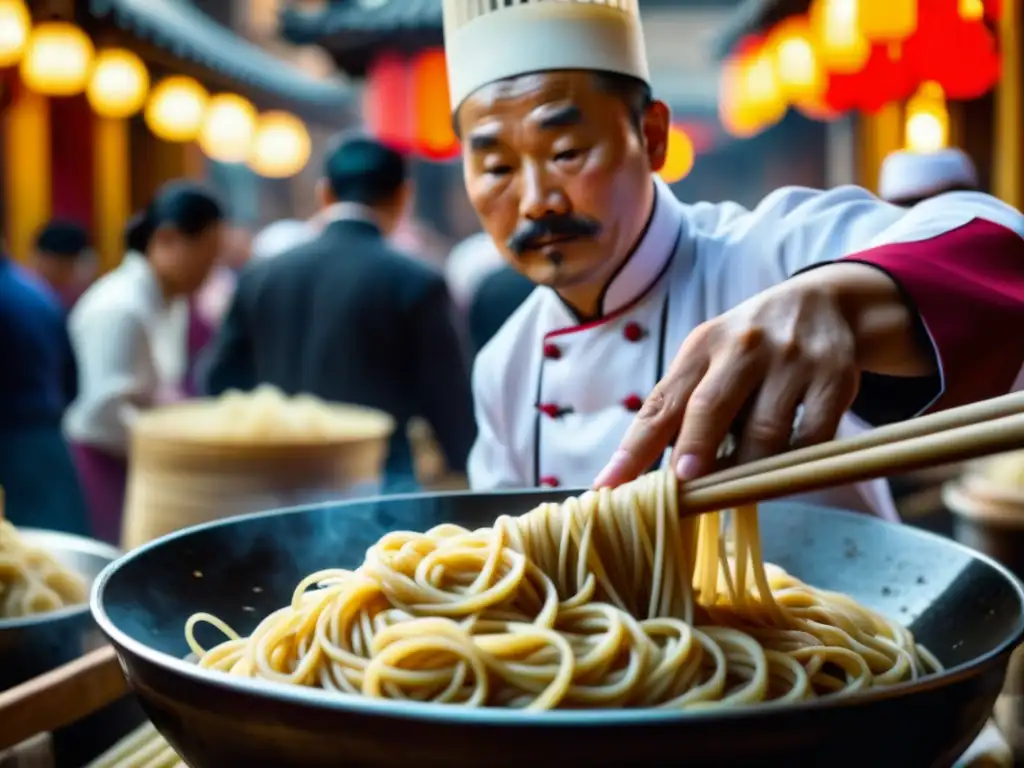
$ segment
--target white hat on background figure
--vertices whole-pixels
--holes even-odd
[[[979,186],[977,169],[966,153],[956,148],[948,148],[931,153],[919,153],[903,150],[891,153],[885,159],[882,165],[879,182],[879,196],[889,202],[900,205],[909,205],[945,192],[957,190],[976,190]]]

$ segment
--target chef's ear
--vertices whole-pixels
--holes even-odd
[[[671,117],[670,109],[663,101],[653,100],[645,110],[641,126],[647,153],[652,172],[659,172],[664,165],[666,160]]]

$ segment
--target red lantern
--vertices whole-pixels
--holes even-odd
[[[412,93],[409,69],[404,59],[396,54],[383,54],[376,59],[368,69],[364,95],[364,116],[368,131],[382,142],[402,152],[409,151],[413,145]]]
[[[914,92],[916,82],[901,56],[901,46],[894,44],[872,45],[871,53],[865,65],[859,72],[851,74],[829,73],[824,101],[833,111],[842,112],[854,109],[874,113],[890,102],[904,100]]]
[[[449,159],[458,154],[460,144],[453,130],[445,54],[442,49],[438,48],[420,53],[413,62],[412,73],[416,144],[417,148],[425,157],[436,160]]]
[[[958,0],[931,0],[921,4],[918,31],[904,43],[904,55],[908,66],[918,81],[936,81],[942,86],[948,98],[956,100],[967,100],[979,97],[994,87],[1000,76],[1000,60],[995,37],[984,21],[964,21],[958,11]]]

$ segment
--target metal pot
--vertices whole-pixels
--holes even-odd
[[[54,612],[17,618],[0,619],[0,690],[5,690],[57,667],[104,643],[103,635],[97,629],[86,602]],[[22,528],[18,531],[27,545],[46,551],[65,567],[80,575],[90,584],[103,569],[120,556],[120,552],[110,545],[88,538],[40,529]]]
[[[90,612],[88,602],[45,614],[0,620],[0,691],[7,690],[75,659],[106,642]],[[130,696],[53,735],[52,750],[56,766],[79,766],[107,748],[121,736],[142,721],[143,715],[135,699]],[[91,585],[103,568],[121,556],[119,550],[103,542],[79,536],[40,529],[20,528],[19,533],[27,544],[47,552],[63,565],[79,574]]]
[[[533,713],[375,700],[227,676],[185,662],[184,621],[195,611],[211,611],[242,632],[250,632],[261,617],[289,601],[296,582],[320,567],[356,567],[368,546],[390,529],[424,529],[446,520],[471,528],[489,524],[499,515],[524,513],[541,501],[560,501],[572,492],[426,494],[313,506],[236,518],[179,532],[134,551],[103,571],[93,593],[93,612],[116,648],[130,682],[157,728],[193,768],[284,766],[442,766],[446,768],[651,765],[684,764],[703,768],[831,765],[835,768],[948,768],[979,733],[1002,685],[1010,652],[1024,634],[1024,586],[1002,566],[947,539],[860,515],[782,501],[762,506],[763,549],[767,559],[817,587],[845,592],[866,605],[903,621],[945,664],[947,672],[917,681],[846,698],[795,704],[684,712],[657,710],[588,710]]]

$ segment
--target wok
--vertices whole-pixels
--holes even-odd
[[[0,618],[0,693],[56,668],[103,644],[106,640],[98,629],[86,603],[43,614],[13,618]],[[143,721],[143,716],[134,700],[127,697],[53,734],[53,753],[57,765],[78,765],[105,750],[125,732]],[[119,550],[103,542],[71,534],[40,529],[20,528],[19,533],[27,545],[47,552],[63,565],[90,582],[110,563],[120,555]],[[0,735],[4,725],[0,722]]]
[[[601,766],[636,764],[684,764],[690,766],[950,766],[981,729],[1002,686],[1009,655],[1024,633],[1024,593],[1020,581],[992,560],[932,534],[850,513],[782,501],[761,507],[766,558],[816,586],[843,592],[907,624],[948,668],[942,675],[844,700],[687,713],[658,710],[519,712],[378,701],[206,672],[185,661],[184,623],[193,611],[211,611],[242,632],[251,632],[260,618],[289,601],[294,586],[308,573],[326,567],[353,567],[384,531],[426,528],[446,520],[473,528],[489,524],[499,514],[521,514],[541,502],[569,496],[565,490],[486,494],[423,494],[293,508],[221,521],[177,533],[140,548],[108,567],[97,580],[91,601],[95,617],[116,648],[128,679],[157,727],[193,768],[244,766]],[[219,638],[214,630],[197,637],[207,647]]]

